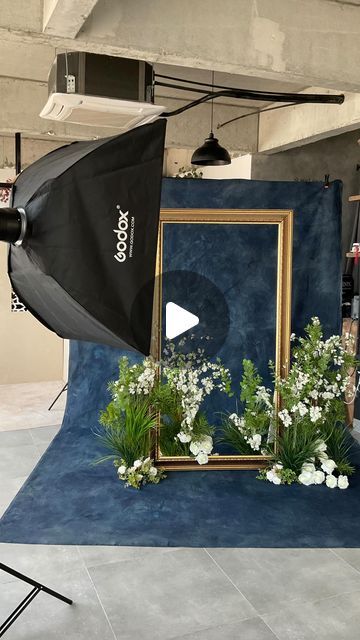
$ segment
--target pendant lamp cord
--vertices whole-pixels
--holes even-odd
[[[214,105],[214,101],[212,98],[211,103],[211,133],[213,133],[213,117]],[[214,71],[212,71],[212,95],[214,91]]]

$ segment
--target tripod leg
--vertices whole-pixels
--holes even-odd
[[[67,390],[68,382],[66,382],[66,383],[54,400],[51,404],[48,409],[48,411],[50,411],[62,394],[64,392]]]
[[[74,602],[72,600],[53,590],[21,573],[2,563],[0,563],[0,569],[29,584],[36,588],[40,591],[42,591],[70,605]]]
[[[0,626],[0,637],[3,636],[10,627],[29,605],[36,596],[42,591],[70,605],[74,602],[72,600],[21,573],[2,563],[0,563],[0,569],[9,574],[34,587]]]
[[[15,621],[32,601],[36,597],[40,591],[40,588],[34,587],[21,602],[13,611],[9,616],[0,626],[0,637],[4,635],[5,633]]]

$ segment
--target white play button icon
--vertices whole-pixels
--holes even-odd
[[[168,339],[172,339],[178,336],[199,324],[199,318],[185,309],[172,302],[166,303],[166,336]]]

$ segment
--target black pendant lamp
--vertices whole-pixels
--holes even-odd
[[[220,146],[217,138],[215,138],[213,131],[213,99],[211,102],[211,131],[209,135],[205,140],[204,144],[195,150],[191,159],[191,164],[202,166],[214,166],[227,165],[231,163],[231,158],[228,152],[224,147]],[[214,70],[212,73],[212,89],[214,84]]]

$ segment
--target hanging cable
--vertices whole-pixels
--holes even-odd
[[[305,94],[265,91],[242,89],[213,84],[213,87],[228,92],[224,94],[222,91],[214,92],[214,97],[234,97],[240,99],[258,100],[272,102],[292,102],[296,104],[303,103],[343,104],[345,98],[344,94]],[[209,87],[209,83],[197,82],[160,74],[155,74],[155,85],[171,88],[184,91],[193,91],[199,93],[209,94],[209,91],[202,90],[196,87],[183,86],[176,84],[158,82],[156,78],[162,78],[184,83],[188,85],[196,85]]]
[[[213,134],[213,122],[214,104],[214,99],[212,99],[211,102],[211,134]],[[212,70],[212,93],[213,95],[214,85],[214,70]]]
[[[156,86],[166,87],[169,88],[179,90],[207,95],[209,94],[209,90],[199,89],[201,88],[189,87],[183,87],[181,86],[168,83],[161,82],[155,81],[154,84]]]
[[[222,97],[242,99],[255,99],[251,91],[235,89],[237,90],[222,90],[206,94],[204,96],[181,107],[172,111],[163,113],[161,117],[169,117],[181,114],[182,113],[187,110],[210,100]],[[291,98],[291,102],[295,104],[308,103],[313,103],[317,104],[321,103],[342,104],[344,97],[343,95],[328,95],[324,96],[320,94],[281,94],[279,93],[275,99],[272,95],[271,100],[279,102],[287,102]],[[270,101],[269,93],[264,91],[262,94],[258,93],[255,100]],[[180,88],[175,86],[174,86],[174,88]]]
[[[238,120],[255,115],[268,111],[273,111],[279,109],[283,109],[289,107],[294,106],[296,103],[289,103],[290,104],[283,105],[279,105],[272,107],[267,107],[263,109],[254,110],[254,111],[240,115],[222,123],[217,124],[217,129],[220,129],[225,126]],[[296,104],[304,104],[302,103],[298,103]]]

